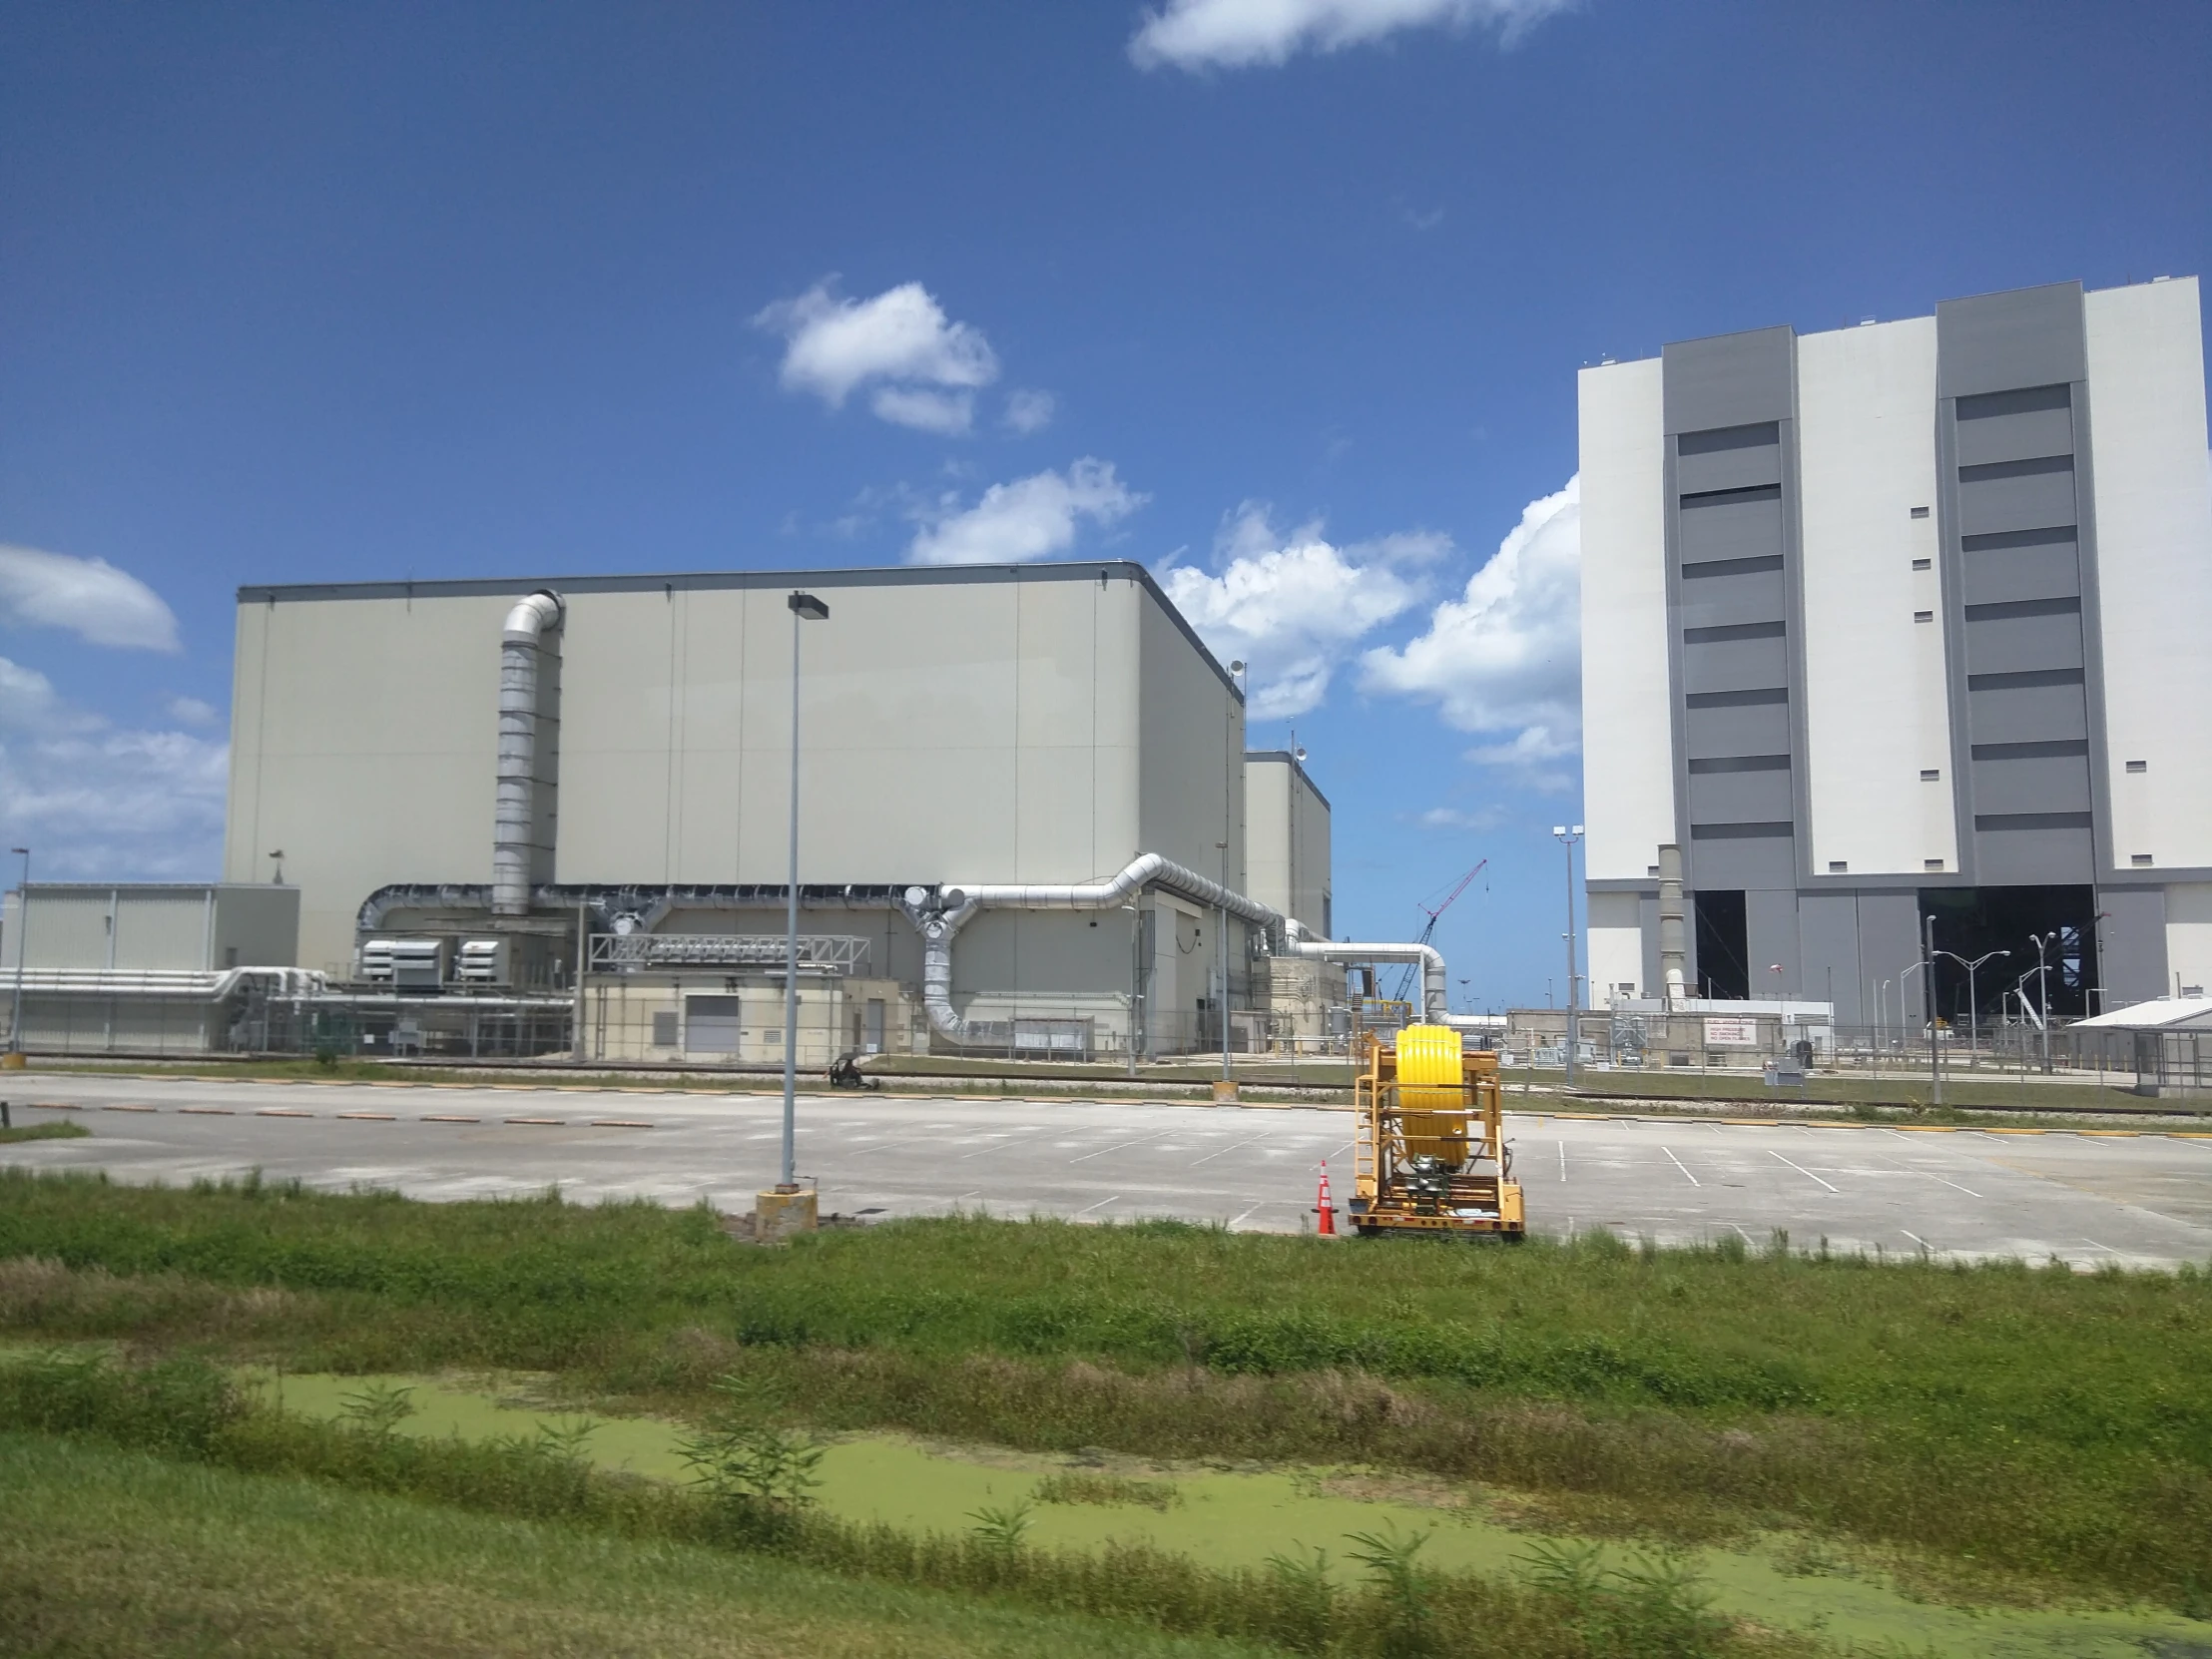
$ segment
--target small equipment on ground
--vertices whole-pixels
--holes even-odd
[[[1355,1190],[1347,1215],[1362,1237],[1397,1232],[1495,1236],[1516,1243],[1526,1236],[1521,1187],[1510,1179],[1510,1152],[1502,1138],[1502,1090],[1495,1053],[1464,1050],[1459,1032],[1437,1025],[1409,1024],[1395,1030],[1364,1028],[1357,1032]]]

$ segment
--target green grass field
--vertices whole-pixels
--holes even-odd
[[[1105,1229],[967,1219],[826,1233],[777,1251],[733,1244],[706,1213],[532,1202],[438,1206],[251,1187],[188,1192],[0,1175],[0,1333],[21,1341],[122,1341],[136,1354],[189,1353],[297,1370],[420,1374],[470,1366],[543,1374],[547,1392],[580,1406],[696,1417],[732,1374],[785,1422],[827,1430],[891,1430],[1050,1452],[1096,1446],[1140,1456],[1358,1463],[1481,1483],[1508,1495],[1529,1526],[1691,1542],[1784,1526],[1900,1552],[1941,1593],[2137,1595],[2196,1611],[2212,1585],[2212,1277],[1829,1258],[1813,1247],[1647,1251],[1601,1235],[1510,1251],[1237,1235],[1168,1223]]]

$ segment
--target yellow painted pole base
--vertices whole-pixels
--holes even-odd
[[[1216,1079],[1213,1083],[1213,1099],[1216,1104],[1237,1103],[1240,1099],[1238,1082],[1230,1079]]]
[[[764,1191],[757,1195],[755,1239],[760,1243],[785,1241],[799,1233],[816,1231],[818,1224],[818,1193],[811,1188],[794,1192]]]
[[[10,1050],[0,1054],[0,1069],[13,1070],[22,1070],[27,1068],[27,1055],[20,1051]]]

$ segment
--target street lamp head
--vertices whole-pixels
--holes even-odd
[[[1229,665],[1230,671],[1234,674],[1242,674],[1246,669],[1246,663],[1240,660],[1233,660]]]
[[[828,605],[817,596],[803,592],[794,592],[788,598],[788,607],[801,619],[815,621],[827,620],[830,614]]]
[[[1554,836],[1563,837],[1567,832],[1565,826],[1554,826],[1551,830]]]

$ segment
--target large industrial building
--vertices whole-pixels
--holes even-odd
[[[575,1050],[587,1058],[780,1061],[796,683],[802,1058],[931,1047],[1020,1053],[1168,1053],[1220,1044],[1249,1048],[1324,1029],[1343,992],[1330,934],[1329,805],[1293,755],[1245,752],[1242,693],[1141,566],[1109,562],[1014,567],[744,573],[245,588],[239,600],[226,880],[251,883],[277,868],[298,891],[299,963],[334,984],[433,1001],[464,994],[576,1005]],[[800,588],[828,609],[818,621],[793,608]]]
[[[1972,959],[2000,950],[1973,988],[1984,1012],[2047,952],[2051,1014],[2082,1014],[2212,984],[2212,503],[2198,281],[2165,279],[2099,291],[2065,283],[1942,302],[1932,315],[1803,335],[1781,326],[1666,345],[1659,357],[1589,367],[1580,376],[1583,662],[1590,966],[1594,1003],[1676,997],[1819,999],[1847,1026],[1903,1006],[1925,916],[1936,917],[1936,947]],[[1678,855],[1690,914],[1663,960],[1660,874]],[[1954,1016],[1966,979],[1939,958],[1937,1007]]]

